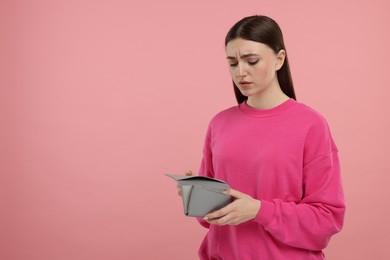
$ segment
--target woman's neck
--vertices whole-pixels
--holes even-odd
[[[247,104],[251,107],[258,109],[270,109],[275,107],[281,104],[290,98],[279,88],[278,88],[271,90],[267,93],[263,93],[259,95],[255,95],[251,96],[248,97]]]

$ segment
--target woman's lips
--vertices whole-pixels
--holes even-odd
[[[249,87],[252,83],[253,82],[241,81],[239,83],[240,86],[246,88],[244,87]]]

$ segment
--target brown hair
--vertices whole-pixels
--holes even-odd
[[[288,61],[287,53],[284,43],[282,32],[278,24],[272,19],[266,16],[255,15],[243,18],[239,21],[230,29],[225,38],[225,46],[232,40],[239,38],[247,40],[259,42],[268,45],[276,54],[281,50],[286,51],[286,57],[283,65],[277,72],[277,77],[282,90],[285,94],[291,98],[296,99],[296,98]],[[248,98],[242,94],[233,81],[234,92],[238,103],[242,103]]]

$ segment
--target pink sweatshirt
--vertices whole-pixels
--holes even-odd
[[[331,236],[342,229],[345,208],[338,155],[338,151],[333,141],[326,120],[314,110],[291,99],[276,107],[268,110],[259,110],[249,107],[246,102],[218,113],[210,122],[205,141],[203,158],[199,174],[224,180],[233,188],[261,201],[261,207],[255,219],[238,225],[217,226],[209,224],[202,219],[198,219],[203,226],[209,229],[199,250],[200,259],[248,260],[269,259],[283,260],[288,259],[325,259],[322,251],[327,245]]]

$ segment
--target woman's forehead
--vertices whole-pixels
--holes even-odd
[[[265,44],[253,41],[238,38],[228,42],[228,43],[226,47],[226,52],[228,56],[243,56],[249,54],[259,54],[272,49],[265,45]]]

